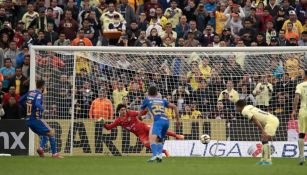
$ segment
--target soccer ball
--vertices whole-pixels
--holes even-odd
[[[205,134],[201,136],[200,139],[201,143],[206,144],[208,144],[210,141],[210,136],[207,134]]]

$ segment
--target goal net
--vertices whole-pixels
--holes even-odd
[[[31,74],[31,87],[35,89],[35,80],[42,79],[46,81],[47,87],[44,97],[44,106],[46,110],[44,118],[55,131],[57,140],[58,151],[63,154],[80,155],[148,155],[151,151],[146,149],[139,139],[119,126],[108,130],[97,119],[101,117],[105,119],[107,123],[112,123],[118,116],[116,109],[118,104],[123,103],[127,105],[130,110],[139,110],[141,102],[146,96],[147,88],[151,85],[157,86],[162,97],[177,105],[179,109],[181,126],[176,129],[174,121],[174,112],[169,109],[165,110],[170,122],[170,130],[185,136],[185,140],[178,140],[168,135],[165,146],[172,156],[255,156],[259,155],[260,132],[252,123],[235,111],[234,103],[239,99],[245,99],[248,104],[254,105],[277,116],[280,120],[280,124],[273,142],[276,157],[284,153],[280,150],[292,142],[294,146],[288,149],[296,150],[297,124],[289,121],[296,84],[301,81],[301,73],[307,66],[306,48],[302,47],[256,48],[140,48],[98,47],[48,47],[32,46],[31,51],[31,59],[33,68]],[[200,144],[199,137],[204,134],[211,135],[211,142],[207,145]],[[39,137],[32,140],[32,153],[38,146]],[[149,124],[153,122],[147,113],[144,122]],[[296,156],[296,152],[290,152],[289,156]]]

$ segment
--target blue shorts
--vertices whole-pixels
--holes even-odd
[[[44,135],[44,136],[49,132],[50,132],[51,129],[48,124],[44,121],[39,119],[40,120],[34,119],[29,119],[31,120],[27,120],[27,126],[35,133],[39,135]]]
[[[161,119],[163,118],[159,119],[155,121],[154,122],[152,128],[152,135],[157,135],[160,139],[164,139],[166,135],[167,131],[169,127],[169,120],[167,119]]]

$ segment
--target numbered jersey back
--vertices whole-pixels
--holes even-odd
[[[155,121],[161,117],[166,117],[165,112],[165,108],[169,107],[168,106],[168,101],[160,98],[152,98],[149,97],[145,98],[142,104],[141,109],[143,110],[147,108],[152,115],[153,115]]]
[[[37,105],[42,105],[42,96],[41,92],[34,90],[35,91],[30,91],[27,96],[26,101],[26,109],[27,117],[34,118],[41,118],[41,113]]]

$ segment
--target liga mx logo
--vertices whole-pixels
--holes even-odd
[[[262,144],[259,143],[255,145],[251,145],[248,149],[247,151],[248,155],[253,156],[251,157],[256,157],[262,153]],[[275,147],[272,145],[270,145],[271,151],[271,155],[275,153]]]

